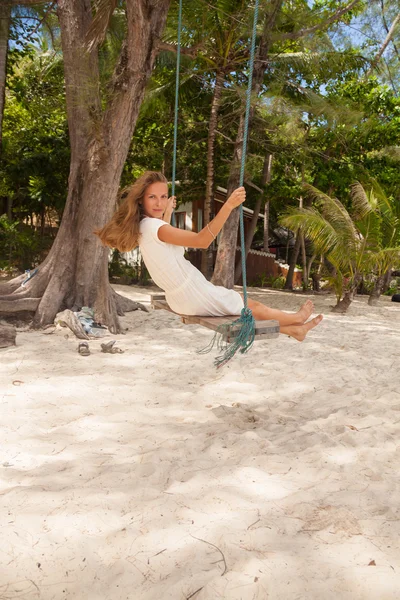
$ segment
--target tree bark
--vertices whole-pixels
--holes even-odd
[[[239,219],[239,210],[235,209],[230,215],[221,232],[218,246],[216,264],[212,280],[214,284],[232,288],[234,284],[235,259],[237,234]],[[257,50],[252,82],[252,94],[257,98],[261,87],[265,72],[265,65],[272,42],[272,33],[284,0],[272,0],[270,10],[265,16],[262,36]],[[241,116],[238,130],[228,182],[228,196],[239,185],[240,163],[242,155],[244,128],[244,115]],[[254,107],[250,110],[249,130],[254,112]]]
[[[6,77],[8,46],[10,21],[11,17],[11,7],[9,6],[0,5],[0,154],[1,156],[2,142],[2,124],[3,120],[5,99]]]
[[[108,279],[108,249],[102,247],[93,231],[107,223],[114,209],[120,178],[144,94],[154,64],[158,41],[165,25],[169,0],[126,0],[127,35],[115,68],[110,89],[110,99],[104,111],[101,106],[98,60],[98,49],[94,46],[87,50],[87,36],[92,20],[91,0],[58,0],[57,9],[60,24],[65,76],[67,112],[71,149],[71,160],[67,200],[59,232],[49,254],[34,277],[26,283],[24,288],[15,289],[8,300],[18,309],[21,295],[31,299],[41,298],[34,320],[34,325],[40,327],[53,322],[57,313],[66,308],[88,306],[94,308],[96,320],[109,327],[111,332],[119,332],[118,307]],[[0,311],[4,310],[0,299]]]
[[[248,252],[249,253],[256,229],[262,201],[262,195],[261,192],[257,198],[250,225],[247,232],[245,243],[245,255],[247,261]],[[261,187],[265,189],[271,178],[272,158],[272,154],[267,154],[264,161],[263,171],[261,183]],[[240,257],[236,264],[235,271],[235,282],[238,281],[242,274],[242,261]]]
[[[222,94],[224,80],[224,76],[222,72],[217,72],[216,77],[210,115],[209,128],[207,147],[207,169],[206,188],[203,219],[203,226],[205,226],[211,221],[211,208],[214,192],[214,181],[215,177],[214,160],[215,144],[218,122],[218,117]],[[202,251],[201,270],[204,276],[209,280],[211,276],[213,263],[213,243],[208,248]]]

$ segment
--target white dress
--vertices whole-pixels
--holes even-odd
[[[164,243],[158,237],[158,229],[167,224],[164,220],[146,217],[140,223],[140,237],[139,244],[143,259],[153,281],[165,292],[167,301],[171,309],[175,312],[186,315],[213,316],[240,315],[244,305],[242,297],[238,292],[214,285],[208,281],[197,268],[184,258],[184,247]]]

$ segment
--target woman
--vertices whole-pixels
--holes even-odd
[[[244,305],[242,296],[236,291],[213,285],[188,261],[184,258],[184,247],[206,249],[217,236],[232,211],[244,202],[246,193],[243,187],[236,189],[221,208],[217,215],[207,226],[197,233],[179,229],[171,226],[170,221],[176,198],[169,198],[167,180],[164,175],[158,172],[146,172],[132,185],[126,198],[105,227],[97,232],[103,244],[124,252],[129,251],[139,245],[147,268],[154,282],[165,291],[167,301],[172,310],[180,314],[206,316],[240,315]],[[303,342],[309,331],[322,321],[322,314],[307,322],[313,310],[313,304],[310,300],[306,301],[298,312],[293,314],[270,308],[256,301],[248,299],[248,306],[256,320],[277,320],[280,325],[280,332]]]

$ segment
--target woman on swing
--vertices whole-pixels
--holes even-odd
[[[245,201],[246,192],[243,187],[236,189],[221,208],[215,218],[198,233],[178,229],[170,225],[171,216],[175,205],[175,198],[169,198],[167,180],[163,174],[158,172],[146,172],[132,185],[126,198],[105,227],[96,232],[103,244],[126,253],[139,245],[145,263],[152,279],[165,293],[168,304],[174,312],[186,315],[213,316],[240,315],[244,305],[243,298],[237,291],[214,285],[205,278],[200,271],[184,258],[184,247],[205,249],[211,244],[221,230],[232,211]],[[302,342],[310,330],[319,324],[324,318],[320,315],[308,321],[314,307],[311,301],[307,300],[297,313],[289,313],[270,308],[259,302],[248,299],[248,307],[252,312],[255,320],[278,320],[281,332]]]

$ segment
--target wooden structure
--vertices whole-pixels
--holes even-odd
[[[176,313],[170,308],[165,298],[165,294],[151,294],[151,305],[153,309],[163,309],[178,315],[184,324],[198,324],[216,332],[220,326],[230,324],[239,316],[214,317],[202,316],[184,315]],[[274,320],[266,320],[264,321],[256,321],[256,326],[255,339],[270,339],[278,337],[280,330],[278,321]],[[223,340],[229,343],[236,337],[235,333],[241,328],[237,325],[231,325],[226,332],[222,334]]]

